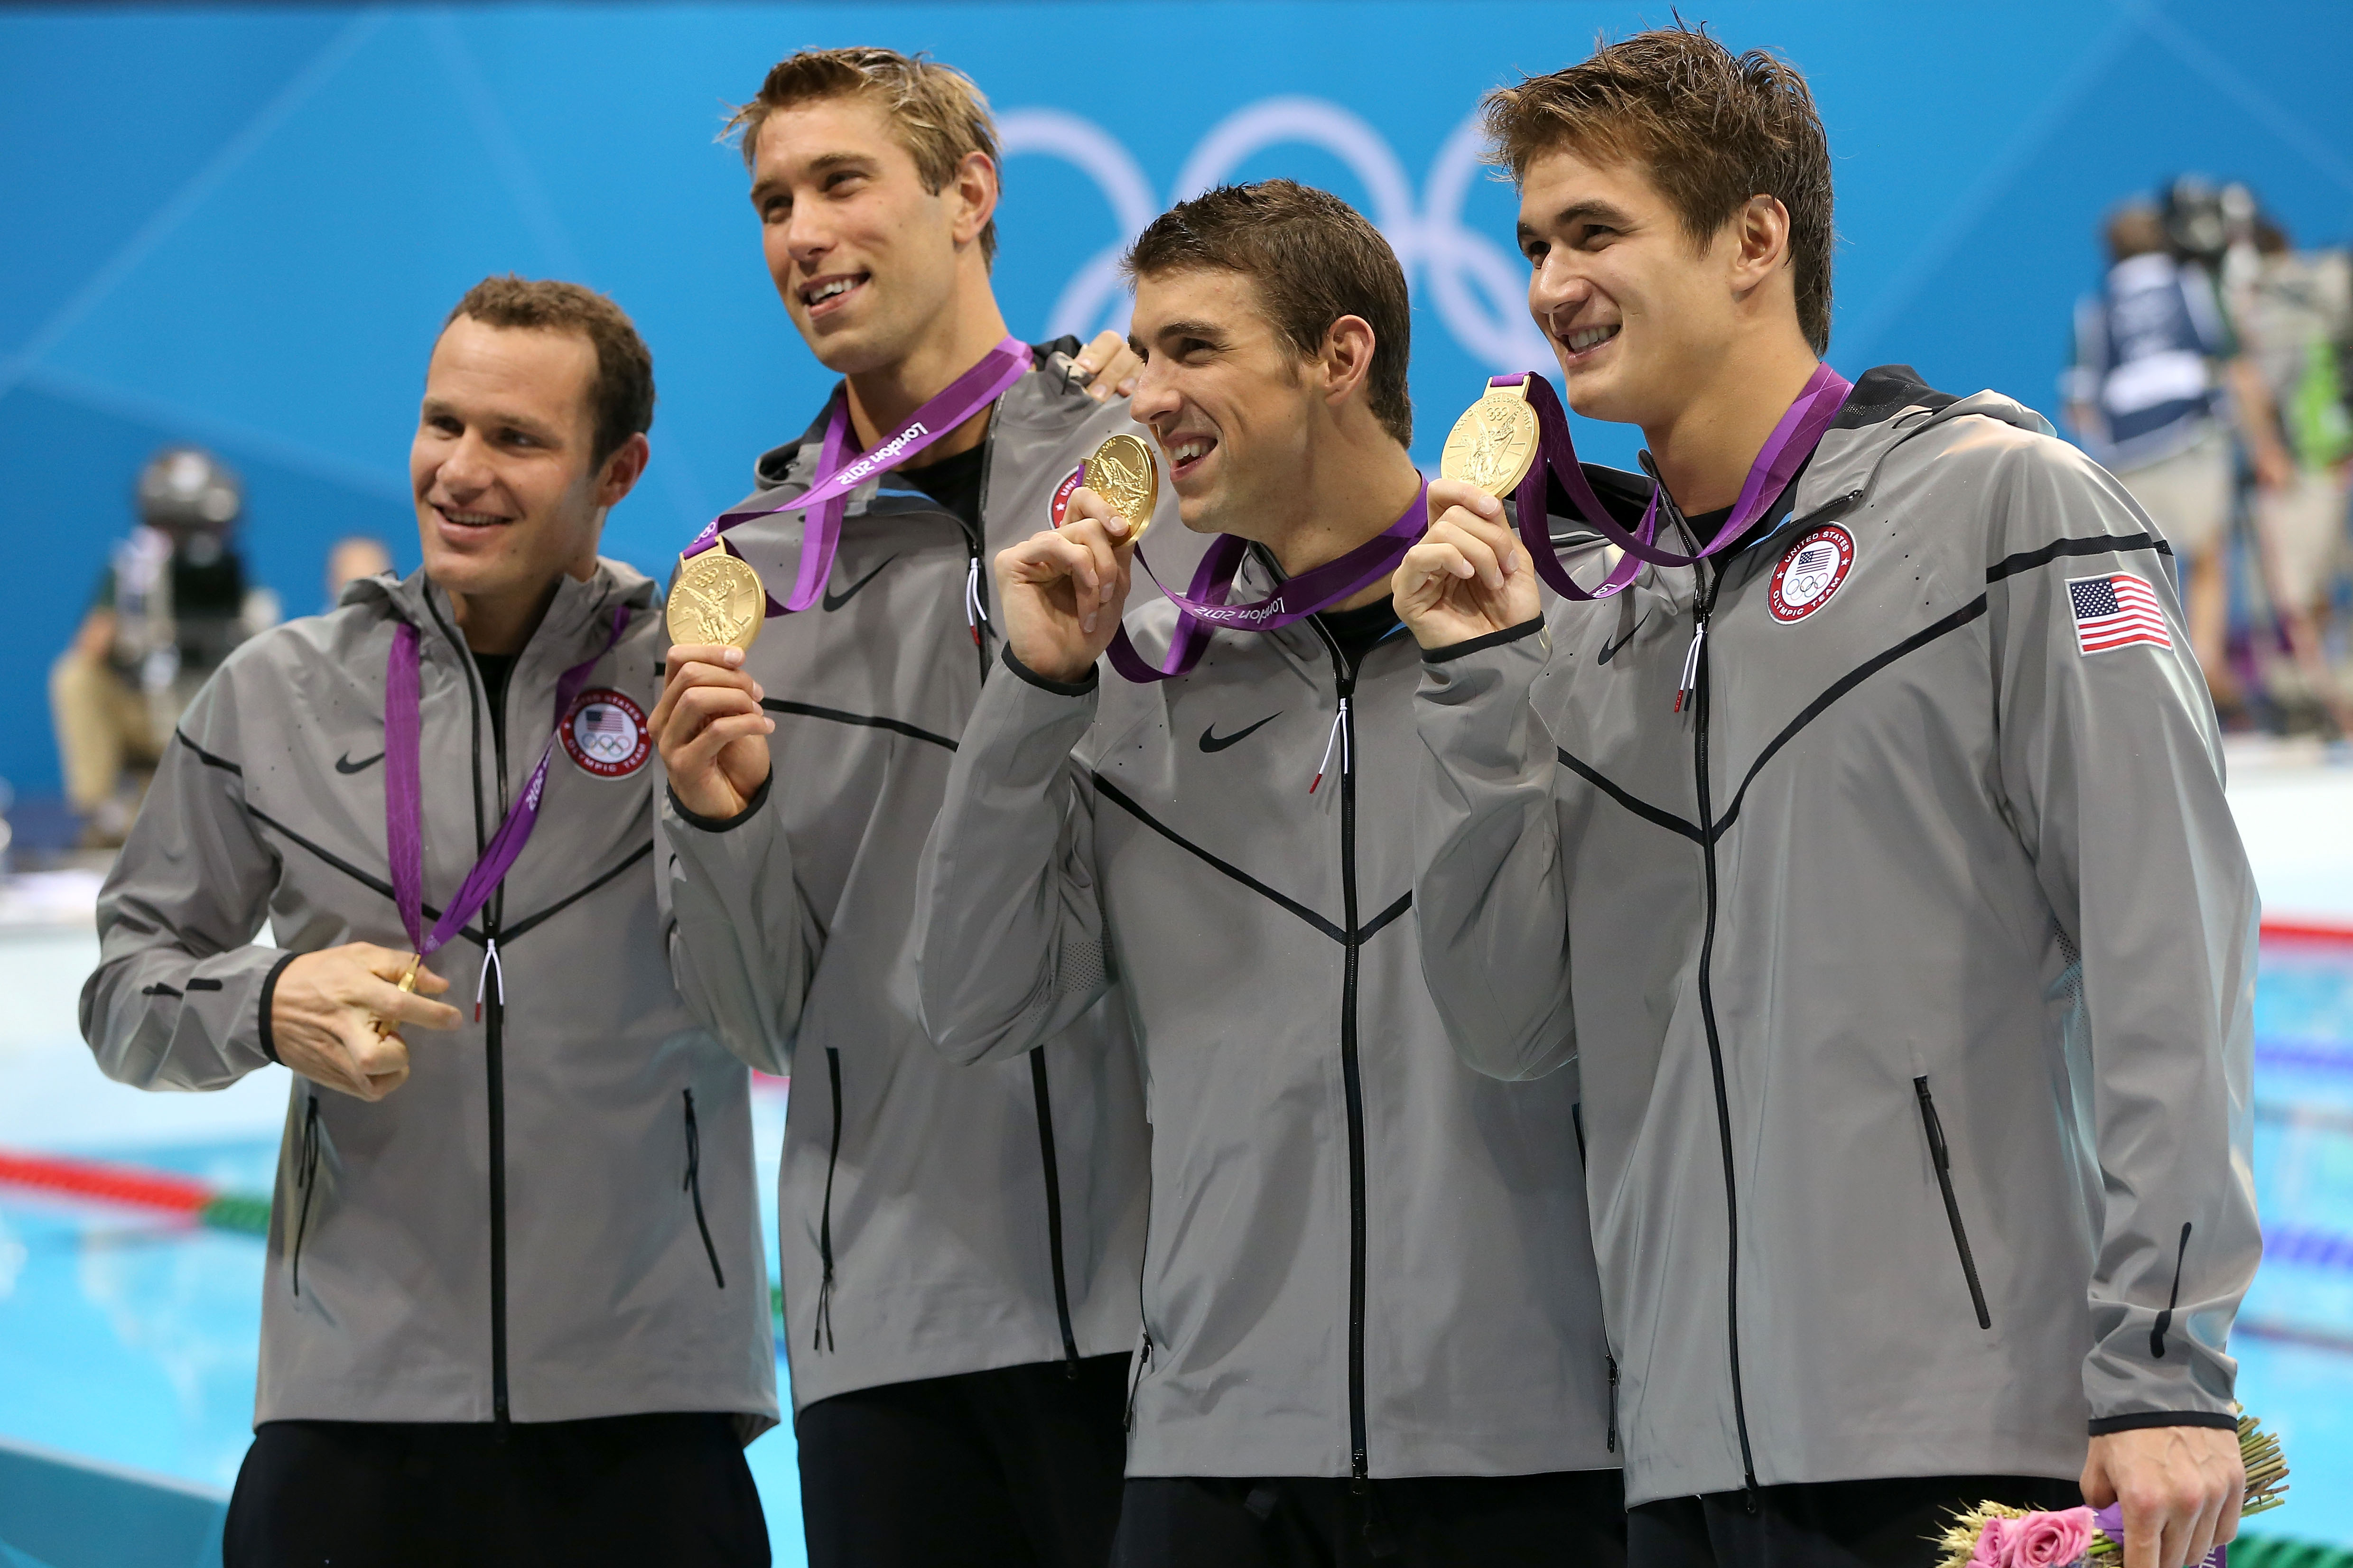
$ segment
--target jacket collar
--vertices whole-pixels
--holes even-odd
[[[654,582],[625,563],[600,556],[587,579],[562,578],[548,609],[519,657],[519,663],[554,659],[562,668],[601,650],[609,636],[611,613],[617,605],[628,605],[635,616],[650,611],[657,601]],[[346,605],[376,605],[386,616],[417,626],[424,647],[455,650],[462,645],[455,637],[456,617],[448,592],[430,580],[421,567],[403,580],[389,573],[348,584],[338,603]]]

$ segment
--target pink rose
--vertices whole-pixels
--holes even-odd
[[[1968,1563],[1968,1568],[2008,1568],[2008,1557],[2005,1550],[2010,1521],[1999,1516],[1986,1520],[1982,1525]]]
[[[2085,1507],[2054,1512],[2035,1512],[2011,1523],[2008,1540],[2009,1568],[2063,1568],[2084,1561],[2094,1530],[2094,1510]]]

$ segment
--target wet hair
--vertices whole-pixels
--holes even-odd
[[[1254,184],[1218,187],[1175,206],[1145,226],[1124,258],[1123,268],[1130,279],[1191,270],[1225,270],[1251,279],[1266,319],[1301,357],[1319,355],[1333,324],[1345,315],[1358,316],[1371,326],[1376,345],[1366,378],[1369,408],[1399,445],[1411,445],[1412,413],[1408,384],[1411,307],[1404,272],[1388,243],[1372,224],[1339,196],[1286,179],[1272,179]]]
[[[738,133],[746,168],[754,166],[760,130],[770,114],[802,104],[845,97],[863,98],[881,110],[903,149],[910,153],[926,190],[936,195],[954,179],[959,163],[976,151],[988,157],[1001,185],[1002,169],[996,126],[987,98],[966,74],[920,53],[911,56],[876,46],[797,51],[771,68],[754,98],[733,110],[722,134]],[[978,236],[984,263],[992,263],[997,246],[994,216]]]
[[[1788,245],[1799,325],[1817,355],[1827,351],[1830,334],[1833,232],[1832,173],[1825,132],[1808,84],[1794,65],[1765,50],[1736,56],[1701,27],[1678,25],[1602,44],[1582,63],[1491,91],[1482,112],[1494,160],[1522,184],[1535,158],[1564,149],[1595,163],[1640,164],[1675,211],[1695,251],[1702,251],[1756,195],[1775,196],[1789,214]]]

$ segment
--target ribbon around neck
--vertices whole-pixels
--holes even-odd
[[[1128,637],[1124,626],[1115,632],[1107,651],[1114,668],[1130,682],[1149,683],[1189,673],[1206,650],[1213,628],[1267,631],[1289,625],[1354,595],[1393,572],[1427,529],[1427,480],[1404,511],[1381,533],[1338,557],[1285,580],[1272,595],[1239,606],[1225,602],[1247,550],[1247,542],[1231,535],[1219,535],[1202,558],[1187,594],[1178,594],[1160,582],[1138,550],[1135,559],[1178,609],[1178,622],[1166,656],[1159,666],[1147,661]]]
[[[1009,336],[919,408],[897,432],[863,453],[849,454],[850,426],[846,384],[833,394],[818,467],[819,477],[807,491],[785,504],[724,512],[709,523],[681,553],[683,560],[721,543],[721,535],[744,521],[809,508],[794,589],[781,605],[770,595],[765,610],[767,616],[803,611],[817,603],[829,577],[849,493],[873,476],[905,463],[999,397],[1032,366],[1031,350],[1018,338]]]
[[[523,789],[429,933],[423,926],[423,847],[419,636],[414,625],[397,623],[386,667],[385,725],[387,851],[395,901],[412,948],[420,961],[448,942],[486,901],[522,851],[535,826],[558,733],[553,730]],[[631,617],[624,604],[614,609],[609,637],[595,654],[566,669],[557,681],[554,721],[559,731],[594,666],[618,643]]]
[[[1725,525],[1694,554],[1676,553],[1656,544],[1662,486],[1657,485],[1636,529],[1630,531],[1615,521],[1587,479],[1576,454],[1565,414],[1547,379],[1533,372],[1493,377],[1491,386],[1524,385],[1538,421],[1538,457],[1514,494],[1519,531],[1543,580],[1565,597],[1584,602],[1610,596],[1632,583],[1644,563],[1671,567],[1693,565],[1730,547],[1746,533],[1808,459],[1849,396],[1852,386],[1824,363],[1818,366],[1761,447]],[[1621,550],[1622,557],[1599,585],[1589,590],[1575,583],[1554,552],[1547,525],[1547,474],[1558,480],[1577,517]]]

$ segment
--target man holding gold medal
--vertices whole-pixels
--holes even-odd
[[[1577,1114],[1573,1079],[1507,1087],[1456,1060],[1423,985],[1409,919],[1416,658],[1388,605],[1388,576],[1424,525],[1424,486],[1407,452],[1409,301],[1402,269],[1377,229],[1329,193],[1273,181],[1208,192],[1149,225],[1127,257],[1143,371],[1134,411],[1151,426],[1188,531],[1217,535],[1183,595],[1125,615],[1148,506],[1149,448],[1104,452],[1064,521],[997,557],[1006,646],[962,738],[925,857],[920,961],[923,1013],[941,1049],[959,1062],[1008,1060],[1106,1005],[1132,1020],[1153,1090],[1152,1197],[1125,1500],[1113,1562],[1126,1568],[1344,1563],[1618,1563],[1623,1549],[1610,1367],[1601,1333],[1577,1149],[1553,1136]],[[1164,565],[1170,540],[1155,525],[1142,552]]]
[[[1989,1500],[2040,1509],[2122,1503],[2123,1568],[2180,1568],[2233,1533],[2242,1485],[2226,1334],[2260,1253],[2246,1148],[2255,892],[2222,792],[2216,723],[2175,602],[2169,545],[2118,484],[2008,397],[1936,393],[1901,365],[1846,383],[1827,368],[1832,165],[1805,82],[1788,63],[1681,28],[1641,34],[1489,98],[1488,126],[1518,186],[1532,306],[1579,413],[1642,427],[1650,479],[1579,468],[1548,383],[1498,377],[1430,494],[1436,522],[1397,574],[1397,605],[1424,650],[1418,919],[1429,985],[1466,1061],[1514,1080],[1574,1064],[1583,1087],[1597,1253],[1624,1392],[1630,1559],[1642,1566],[1931,1564],[1951,1512]],[[1539,576],[1564,596],[1541,615]]]
[[[109,1076],[153,1089],[213,1089],[278,1061],[295,1072],[270,1220],[256,1432],[229,1507],[224,1553],[228,1567],[631,1562],[734,1567],[768,1562],[766,1530],[741,1446],[776,1421],[774,1356],[753,1178],[747,1071],[690,1016],[667,972],[650,856],[653,771],[643,707],[658,685],[662,636],[652,582],[596,552],[606,515],[644,472],[654,397],[650,356],[618,307],[576,284],[488,279],[459,302],[433,349],[410,462],[424,569],[352,583],[337,608],[246,642],[189,706],[99,904],[101,963],[83,993],[83,1030]]]
[[[759,460],[759,490],[688,547],[670,594],[670,676],[651,723],[668,775],[660,876],[676,914],[672,962],[696,1011],[753,1065],[794,1077],[781,1178],[779,1251],[807,1540],[817,1568],[1014,1563],[1098,1568],[1118,1514],[1124,1371],[1134,1339],[1145,1132],[1132,1044],[1113,1010],[1081,1016],[1024,1059],[967,1070],[937,1057],[917,1016],[912,965],[916,862],[962,730],[1000,648],[983,556],[1028,534],[1079,485],[1082,459],[1134,426],[1117,390],[1129,367],[1114,338],[1035,350],[1009,337],[988,283],[998,179],[994,127],[978,89],[951,68],[880,49],[807,50],[778,64],[738,117],[766,260],[788,314],[818,359],[844,378],[804,437]]]

